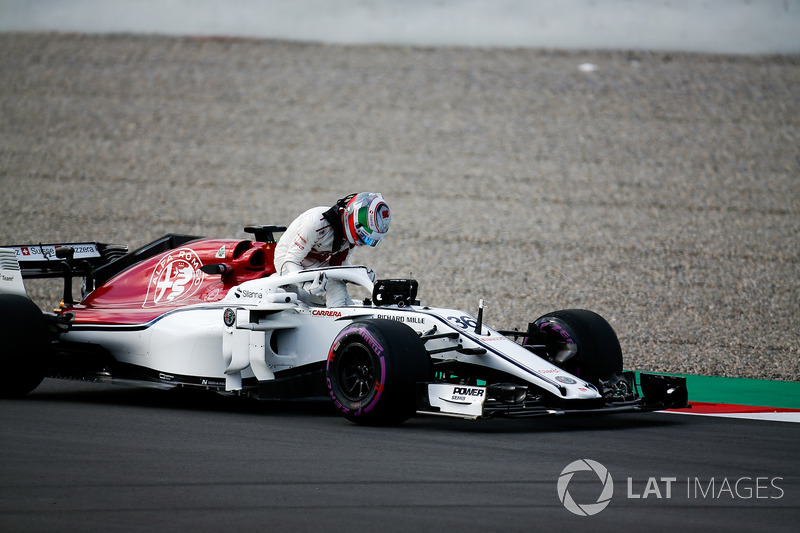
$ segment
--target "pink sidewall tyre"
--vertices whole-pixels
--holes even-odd
[[[390,320],[370,319],[351,323],[340,332],[330,349],[327,362],[326,375],[328,391],[335,406],[348,420],[361,425],[395,425],[403,422],[416,413],[416,397],[417,383],[428,381],[431,373],[430,359],[419,336],[405,324]]]

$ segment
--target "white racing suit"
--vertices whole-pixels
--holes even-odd
[[[283,275],[308,269],[332,266],[351,266],[347,259],[351,246],[346,238],[340,238],[341,243],[337,250],[333,250],[335,238],[335,231],[323,214],[331,208],[322,206],[310,209],[298,217],[290,224],[277,243],[274,255],[274,265],[278,274]],[[353,302],[347,291],[345,282],[338,280],[327,280],[327,287],[324,291],[324,302],[327,307],[334,307],[352,305]],[[311,301],[319,295],[310,282],[303,291],[312,296]],[[298,294],[301,298],[306,295]]]

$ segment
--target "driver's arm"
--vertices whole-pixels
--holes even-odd
[[[316,235],[316,229],[313,224],[308,221],[304,221],[299,226],[292,238],[291,242],[287,248],[285,255],[282,259],[282,263],[279,274],[284,275],[304,270],[302,263],[312,248],[315,243]]]

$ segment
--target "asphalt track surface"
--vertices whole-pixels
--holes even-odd
[[[800,424],[710,418],[661,413],[597,418],[469,421],[417,416],[398,428],[365,428],[353,425],[332,411],[328,402],[266,403],[181,391],[161,391],[120,386],[49,380],[24,399],[3,402],[0,412],[0,531],[12,533],[51,531],[411,531],[546,531],[647,529],[653,531],[795,531],[800,512]],[[559,502],[557,479],[570,462],[590,458],[606,467],[614,482],[613,497],[605,510],[588,517],[574,515]],[[566,488],[578,504],[595,503],[603,485],[592,472],[577,472]]]

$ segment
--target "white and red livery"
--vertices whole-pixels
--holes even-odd
[[[123,247],[93,242],[0,247],[0,341],[4,345],[3,364],[7,371],[2,395],[24,395],[48,377],[141,384],[165,388],[192,387],[269,399],[327,396],[345,417],[360,424],[397,424],[418,413],[474,418],[647,411],[686,406],[687,396],[684,378],[623,371],[620,345],[612,328],[601,316],[586,310],[566,310],[545,314],[520,330],[494,330],[483,323],[483,305],[475,316],[463,311],[422,306],[416,299],[417,283],[413,280],[373,280],[367,268],[359,266],[328,267],[277,275],[273,263],[276,225],[245,228],[255,236],[252,240],[211,239],[171,234],[130,253]],[[292,289],[321,276],[359,287],[369,296],[354,305],[330,308],[301,301]],[[44,314],[27,296],[24,280],[39,277],[64,277],[64,300],[57,311]],[[73,300],[72,278],[82,278],[81,298]]]

